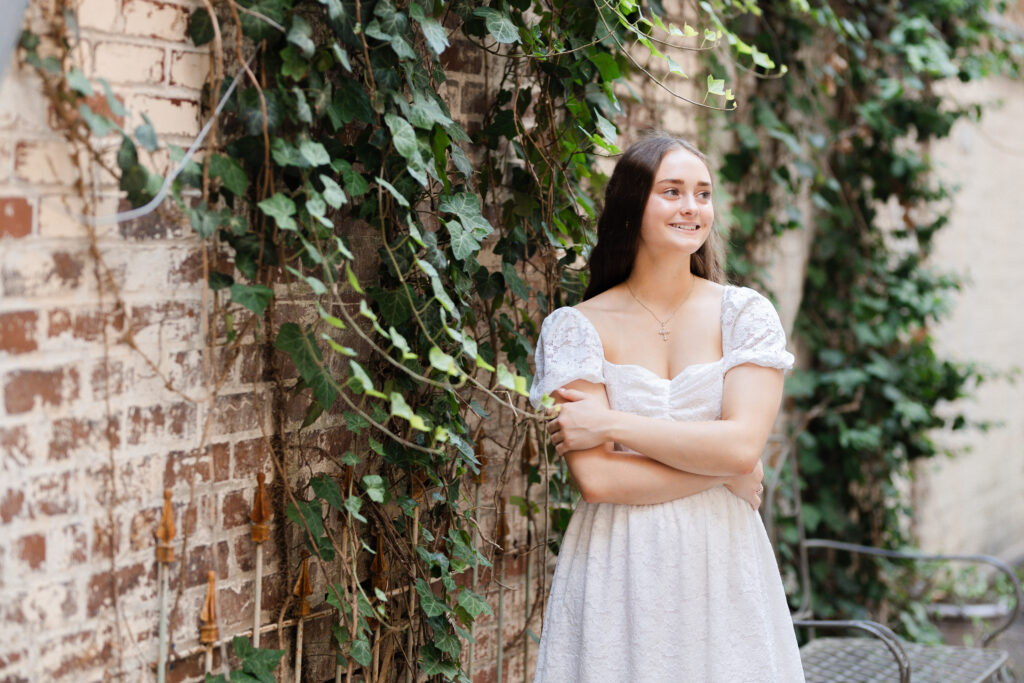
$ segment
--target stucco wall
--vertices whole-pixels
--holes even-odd
[[[949,139],[932,150],[942,179],[961,186],[952,203],[950,225],[939,234],[933,263],[960,275],[965,283],[951,318],[933,330],[940,351],[962,361],[977,361],[1002,374],[1024,366],[1024,312],[1020,303],[1024,285],[1024,218],[1020,209],[1024,183],[1024,83],[993,79],[974,84],[947,84],[947,93],[959,102],[995,103],[1002,99],[1002,107],[989,106],[980,123],[960,121]],[[931,550],[992,553],[1007,559],[1024,559],[1024,380],[1013,383],[1001,378],[983,384],[963,406],[974,421],[997,421],[1002,424],[987,432],[973,429],[961,435],[939,434],[940,442],[965,450],[951,459],[941,458],[919,465],[915,485],[915,525],[922,547]]]

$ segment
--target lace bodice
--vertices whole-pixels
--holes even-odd
[[[731,368],[746,363],[784,369],[792,368],[793,356],[786,349],[786,337],[777,313],[770,301],[751,288],[725,286],[722,293],[721,318],[723,357],[716,361],[691,365],[669,380],[642,366],[611,363],[605,359],[602,343],[597,331],[587,317],[576,308],[562,307],[552,312],[543,323],[535,354],[536,372],[530,394],[531,401],[536,408],[544,395],[577,379],[604,384],[612,409],[666,419],[687,420],[711,420],[720,418],[724,374]]]

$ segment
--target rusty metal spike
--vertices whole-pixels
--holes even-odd
[[[156,557],[158,562],[165,563],[174,562],[175,558],[174,547],[170,544],[176,534],[172,502],[171,504],[172,493],[171,489],[164,489],[164,502],[162,511],[155,535],[157,539]]]
[[[256,543],[261,543],[267,540],[269,536],[269,527],[267,523],[272,516],[272,510],[265,489],[265,475],[262,471],[257,474],[257,488],[250,517],[252,523],[251,532],[252,541]]]
[[[497,511],[497,515],[494,535],[495,541],[498,547],[496,551],[499,555],[507,552],[509,528],[505,510],[506,504],[506,500],[503,496],[500,500],[500,505]]]
[[[207,592],[200,615],[201,624],[200,629],[200,643],[205,644],[214,644],[219,638],[219,634],[217,625],[216,580],[216,575],[214,571],[209,571],[207,577]]]
[[[312,587],[308,572],[309,556],[307,555],[302,561],[300,568],[299,575],[294,588],[293,594],[298,600],[297,612],[300,617],[307,616],[310,612],[310,607],[308,598],[312,593]]]

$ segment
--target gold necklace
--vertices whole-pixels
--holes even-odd
[[[658,332],[661,335],[663,342],[667,342],[670,331],[665,327],[667,325],[685,302],[687,301],[693,290],[693,285],[687,294],[669,316],[668,318],[663,321],[647,306],[637,297],[630,286],[627,281],[626,286],[631,295],[645,310],[651,314],[660,325]]]

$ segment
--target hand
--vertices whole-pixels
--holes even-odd
[[[764,472],[762,463],[759,459],[754,469],[751,473],[726,479],[723,483],[732,493],[749,503],[754,510],[758,509],[762,501],[761,497],[764,491],[762,483]]]
[[[565,388],[556,390],[553,394],[566,402],[556,406],[553,410],[554,417],[548,422],[548,430],[557,453],[563,456],[566,452],[584,450],[598,446],[608,441],[603,432],[608,423],[608,415],[611,411],[599,400],[583,392]]]

